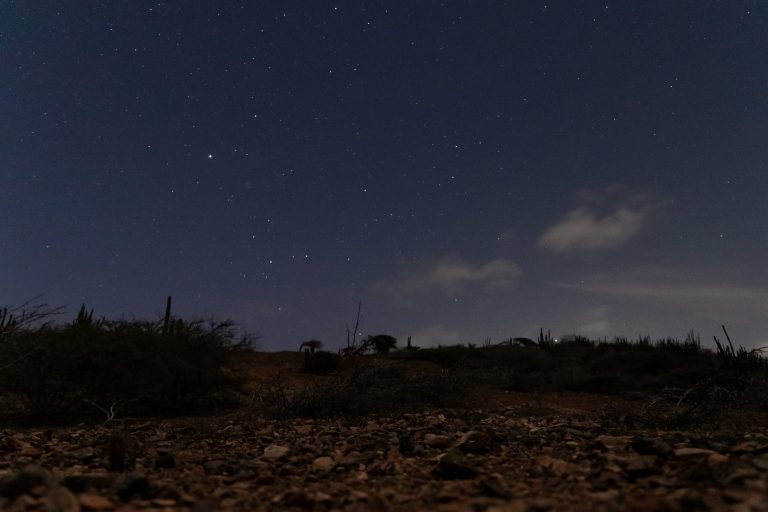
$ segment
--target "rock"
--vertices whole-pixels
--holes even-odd
[[[21,445],[19,454],[23,456],[36,457],[40,456],[43,452],[42,450],[28,443],[22,442]]]
[[[128,447],[128,439],[124,434],[117,432],[111,434],[107,442],[108,467],[110,471],[121,471],[128,468],[132,461],[129,460]]]
[[[308,510],[315,508],[315,502],[312,496],[303,490],[292,490],[280,495],[275,496],[272,501],[275,504],[283,505],[281,507],[289,508],[294,507]]]
[[[79,497],[79,501],[82,506],[88,509],[93,510],[109,510],[114,508],[114,503],[109,499],[103,496],[95,494],[81,494]]]
[[[758,479],[759,479],[762,473],[753,469],[740,468],[734,470],[724,479],[724,483],[729,486],[734,486],[741,487],[745,486],[748,481]]]
[[[86,463],[98,458],[98,454],[94,448],[89,446],[90,447],[85,447],[74,452],[73,455],[82,462]]]
[[[323,456],[315,459],[312,463],[312,470],[317,472],[326,473],[330,471],[334,468],[336,464],[334,460],[331,457]]]
[[[196,502],[192,505],[191,512],[215,512],[219,509],[218,505],[215,501],[211,500],[201,500]]]
[[[296,425],[293,427],[295,432],[299,435],[306,435],[310,434],[313,430],[314,429],[314,425],[310,424],[303,424],[301,425]]]
[[[272,444],[267,446],[264,450],[264,458],[274,461],[281,459],[287,456],[290,450],[289,447],[275,444]]]
[[[217,475],[231,475],[238,472],[238,466],[231,461],[218,459],[215,459],[204,462],[203,466],[204,470],[206,474]]]
[[[169,498],[156,498],[150,501],[153,505],[164,508],[172,508],[177,506],[177,500]]]
[[[52,475],[50,471],[37,465],[29,465],[20,471],[0,481],[0,496],[13,500],[23,494],[30,494],[34,488],[42,486],[48,487],[52,481]]]
[[[764,471],[768,471],[768,454],[763,454],[758,456],[752,457],[751,461],[754,466]]]
[[[146,475],[137,471],[122,475],[117,481],[115,489],[116,493],[122,501],[127,502],[131,500],[135,495],[145,500],[149,498],[150,490],[150,482]]]
[[[18,441],[8,434],[0,431],[0,452],[5,452],[12,453],[18,451],[20,446]]]
[[[768,453],[768,445],[754,440],[750,440],[738,444],[731,450],[734,454],[739,455],[748,453],[754,455],[760,455]]]
[[[257,472],[270,469],[270,463],[261,460],[239,459],[237,463],[238,468],[245,470],[252,470]]]
[[[39,504],[37,500],[33,497],[27,494],[22,494],[15,499],[11,505],[7,510],[9,512],[18,512],[35,510],[39,509]]]
[[[616,461],[622,469],[632,481],[639,478],[643,478],[651,475],[660,473],[661,470],[654,455],[637,455],[619,459]]]
[[[361,456],[360,452],[355,451],[351,451],[345,455],[338,461],[338,465],[345,466],[358,466],[361,462]]]
[[[605,491],[593,492],[589,494],[590,498],[596,501],[601,503],[605,503],[616,502],[620,496],[620,492],[615,489],[611,489]]]
[[[629,445],[632,440],[630,436],[621,436],[599,435],[595,440],[598,446],[606,450],[611,450],[615,451],[622,450]]]
[[[513,497],[513,494],[501,475],[496,472],[481,479],[480,484],[483,494],[489,497],[496,498],[509,499]]]
[[[84,492],[91,488],[96,489],[101,489],[106,488],[112,485],[114,479],[108,475],[104,474],[75,474],[63,477],[60,483],[73,492],[78,493]]]
[[[490,451],[493,446],[495,438],[494,432],[487,430],[470,430],[462,435],[456,446],[464,452],[469,453],[481,454]]]
[[[68,489],[62,486],[56,486],[48,495],[46,509],[49,512],[80,512],[81,508],[80,503],[75,495]]]
[[[414,454],[415,448],[412,436],[407,432],[399,435],[398,439],[399,443],[399,451],[402,455],[409,456]]]
[[[685,447],[683,448],[679,448],[674,450],[674,454],[679,457],[700,456],[707,456],[715,454],[720,455],[719,453],[713,450],[704,448]]]
[[[432,433],[427,433],[423,439],[425,444],[432,447],[437,448],[443,448],[448,447],[451,443],[451,437],[446,435],[440,435]]]
[[[665,456],[670,455],[673,451],[672,447],[662,440],[654,437],[638,437],[633,440],[631,444],[632,449],[637,453],[641,455],[654,455]]]
[[[175,467],[176,463],[173,454],[166,450],[157,450],[157,454],[155,460],[155,468],[162,469],[170,469]]]
[[[455,479],[470,479],[474,478],[480,474],[480,470],[473,464],[458,450],[451,450],[442,455],[439,459],[438,463],[434,469],[435,473],[442,478],[450,480]]]
[[[537,464],[543,468],[549,471],[552,475],[560,477],[572,473],[574,469],[574,465],[564,460],[546,455],[544,455],[537,458]]]

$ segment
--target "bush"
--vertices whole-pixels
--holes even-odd
[[[341,361],[341,355],[325,351],[320,351],[312,353],[308,351],[305,353],[305,357],[302,369],[302,373],[306,373],[320,375],[336,372],[339,368]]]
[[[19,404],[21,413],[34,416],[79,415],[101,409],[106,413],[118,406],[123,406],[121,413],[168,414],[198,412],[201,408],[223,404],[238,391],[242,380],[231,364],[238,353],[251,347],[252,337],[238,337],[232,322],[213,322],[173,320],[164,334],[161,323],[137,321],[94,321],[89,317],[82,317],[82,311],[74,323],[58,328],[46,327],[22,330],[0,339],[0,360],[10,362],[0,366],[0,392],[5,400],[14,400]]]
[[[361,358],[343,373],[330,377],[319,377],[311,385],[301,388],[288,385],[280,373],[273,381],[262,386],[256,396],[254,412],[282,420],[300,417],[310,418],[335,417],[359,417],[371,414],[389,414],[429,407],[449,406],[458,403],[469,387],[449,372],[413,374],[397,366],[376,364]]]

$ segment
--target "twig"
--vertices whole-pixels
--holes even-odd
[[[124,401],[117,400],[112,402],[108,409],[100,405],[94,401],[86,399],[82,399],[83,402],[93,406],[99,410],[108,417],[107,418],[104,423],[105,426],[115,420],[120,406],[123,406],[133,402],[138,401],[138,397],[133,399]]]

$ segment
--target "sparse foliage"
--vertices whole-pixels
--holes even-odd
[[[305,353],[304,363],[302,369],[303,373],[318,374],[325,374],[332,373],[338,370],[341,360],[341,355],[325,351],[318,351],[313,353],[309,352]]]
[[[307,341],[301,342],[299,350],[301,351],[305,349],[310,353],[314,353],[315,351],[320,350],[323,346],[322,341],[316,339],[312,339]]]
[[[5,336],[0,344],[0,361],[10,361],[0,366],[0,392],[5,400],[20,404],[20,413],[38,415],[84,414],[95,408],[116,412],[119,406],[127,411],[157,414],[178,413],[223,403],[237,393],[242,379],[231,366],[239,352],[251,348],[256,337],[238,334],[233,322],[172,320],[167,335],[163,336],[163,326],[157,322],[93,320],[93,313],[83,305],[73,323],[58,327],[47,324],[37,328],[20,328],[15,324],[12,336]],[[37,317],[49,310],[37,309]]]

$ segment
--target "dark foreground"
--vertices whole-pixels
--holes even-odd
[[[114,426],[84,426],[45,430],[5,430],[0,438],[0,507],[4,510],[76,511],[81,510],[402,510],[542,511],[549,510],[670,510],[768,510],[768,436],[758,420],[743,427],[698,425],[681,430],[633,425],[618,413],[595,406],[564,408],[562,396],[555,406],[548,395],[520,395],[492,412],[467,409],[446,409],[357,420],[297,420],[277,422],[242,413],[226,417],[147,421],[126,421]]]

